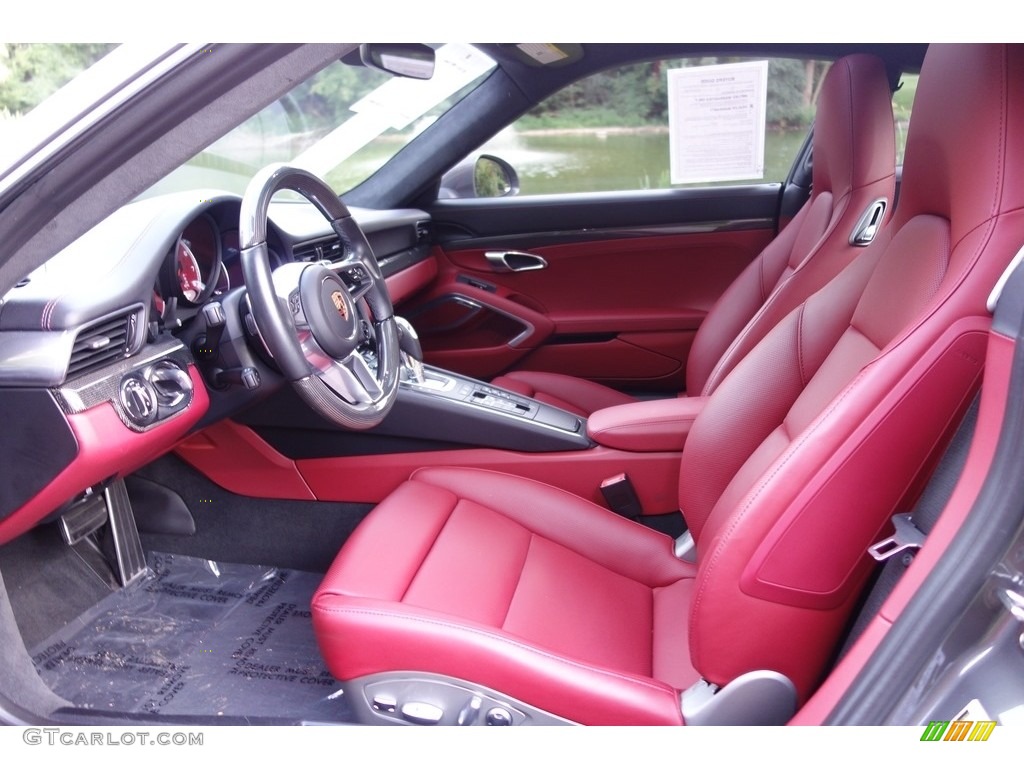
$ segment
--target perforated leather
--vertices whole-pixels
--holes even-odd
[[[314,624],[327,664],[345,679],[386,669],[429,669],[484,684],[552,712],[594,723],[679,723],[676,689],[697,680],[683,638],[694,567],[673,558],[672,540],[553,487],[496,472],[462,469],[423,469],[371,513],[341,552],[314,598]]]
[[[1012,164],[1024,160],[1024,46],[932,46],[924,63],[907,148],[903,197],[892,222],[863,256],[782,319],[714,390],[690,430],[680,465],[679,502],[697,542],[697,567],[675,560],[670,540],[588,502],[537,482],[471,469],[423,470],[376,509],[343,549],[313,601],[314,624],[328,666],[341,679],[393,669],[419,669],[474,680],[580,723],[678,723],[678,692],[699,676],[720,686],[753,669],[778,671],[793,680],[802,700],[816,687],[868,572],[866,552],[979,385],[989,321],[985,297],[1024,239],[1024,185]]]

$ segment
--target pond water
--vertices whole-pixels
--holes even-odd
[[[517,133],[505,131],[481,149],[508,161],[519,173],[521,194],[536,194],[669,188],[669,137],[667,132],[620,132],[595,130],[569,133],[541,132]],[[804,138],[803,132],[769,133],[766,138],[764,178],[745,181],[784,181]]]

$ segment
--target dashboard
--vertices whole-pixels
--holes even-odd
[[[188,434],[235,414],[277,390],[284,383],[260,341],[259,330],[249,312],[240,260],[238,225],[242,199],[234,195],[185,193],[144,200],[125,206],[24,279],[0,300],[0,413],[12,438],[0,444],[0,462],[16,481],[0,491],[0,544],[13,538],[112,476],[130,472],[170,449]],[[433,272],[422,267],[431,260],[428,214],[418,210],[376,211],[352,209],[390,285],[403,294],[421,287]],[[272,269],[293,262],[342,261],[348,249],[316,209],[306,202],[276,201],[271,204],[267,240]]]

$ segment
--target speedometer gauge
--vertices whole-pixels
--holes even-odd
[[[169,253],[163,271],[163,282],[167,289],[186,307],[200,306],[216,295],[226,292],[230,287],[230,282],[223,268],[220,230],[214,218],[206,213],[201,213],[191,220],[179,234],[172,249]]]
[[[179,287],[184,298],[192,303],[196,303],[205,290],[204,278],[189,241],[182,237],[177,241],[176,254],[176,270]]]

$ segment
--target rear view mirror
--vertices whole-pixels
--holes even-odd
[[[360,57],[363,64],[389,73],[394,75],[424,80],[432,78],[435,64],[435,49],[423,44],[407,43],[370,43],[360,45]]]

